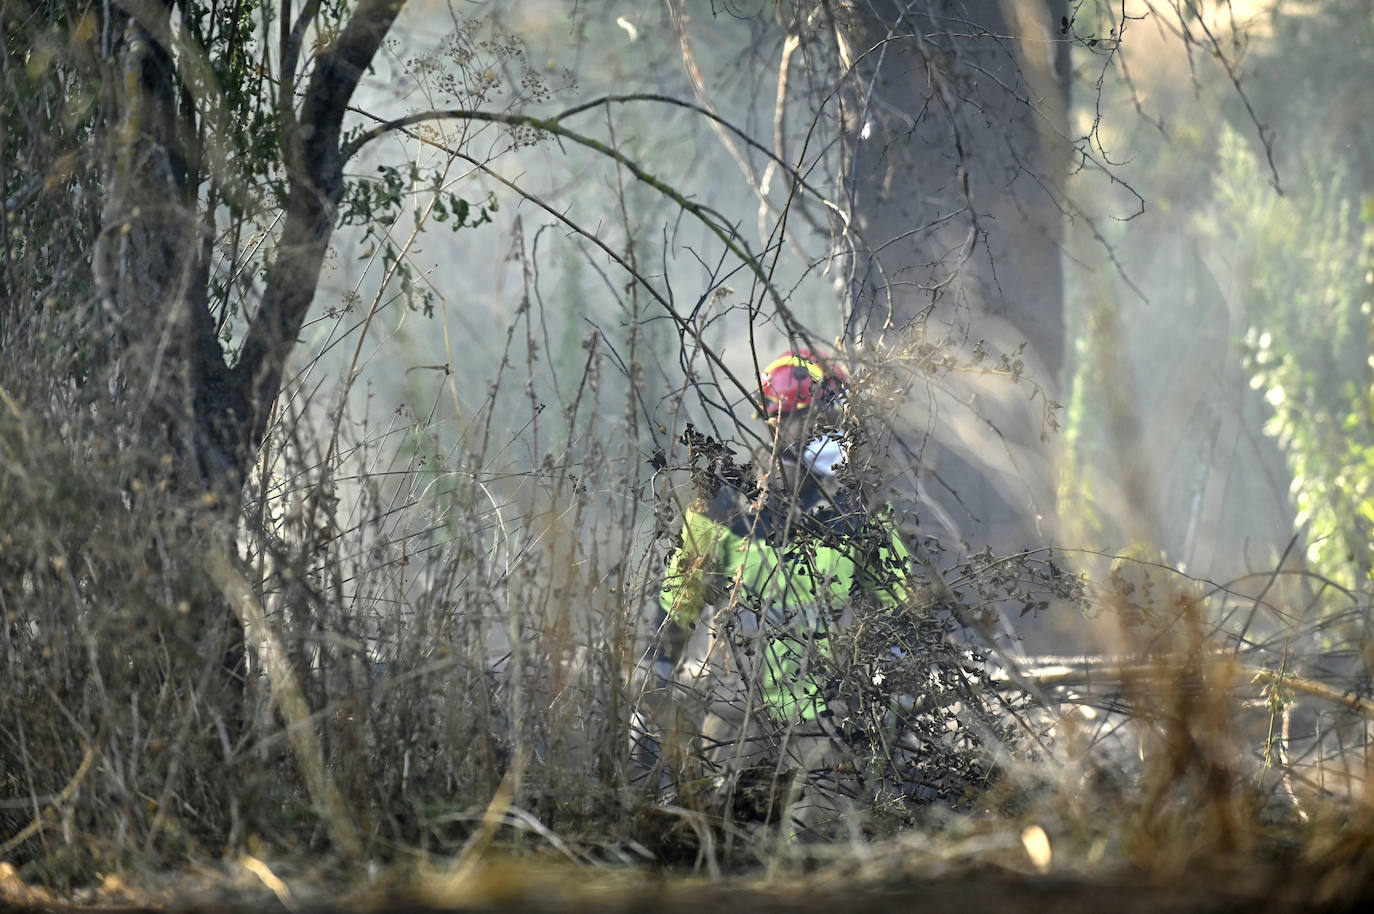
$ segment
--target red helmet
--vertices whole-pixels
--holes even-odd
[[[843,385],[848,379],[844,372],[804,347],[784,353],[766,367],[761,376],[761,387],[767,417],[773,418],[783,414],[805,409],[818,402],[824,405],[837,401],[841,395]]]

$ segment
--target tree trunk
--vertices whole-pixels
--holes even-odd
[[[981,367],[995,367],[1004,352],[1020,383],[1001,373],[954,372],[914,397],[912,427],[935,430],[935,447],[920,450],[926,490],[971,545],[1010,549],[1045,543],[1052,534],[1054,484],[1046,436],[1044,400],[1056,400],[1064,350],[1062,251],[1065,182],[1073,151],[1068,135],[1068,47],[1058,28],[1068,4],[1060,0],[1031,4],[1000,0],[929,3],[919,12],[903,12],[895,2],[850,3],[839,26],[843,61],[854,75],[844,99],[848,202],[860,234],[849,285],[849,336],[862,340],[922,322],[924,338],[966,361],[983,348],[990,354]]]
[[[167,453],[182,462],[178,482],[203,491],[212,477],[203,461],[204,444],[196,416],[194,390],[217,382],[224,366],[205,304],[205,264],[200,241],[209,230],[201,218],[188,165],[193,126],[183,120],[176,93],[175,68],[167,48],[171,3],[161,0],[143,7],[140,18],[118,15],[119,34],[114,49],[118,85],[107,88],[116,117],[104,137],[101,226],[93,251],[93,271],[101,320],[109,322],[104,364],[119,403],[115,416],[127,423],[123,432],[138,442],[166,441]]]
[[[282,226],[260,304],[248,328],[238,363],[231,367],[218,341],[209,302],[209,261],[217,213],[202,188],[200,137],[206,128],[172,55],[171,0],[152,0],[132,15],[112,13],[117,36],[111,49],[118,80],[105,80],[109,117],[101,148],[102,224],[91,253],[96,306],[91,315],[91,336],[108,337],[87,383],[99,434],[114,436],[131,451],[171,468],[165,513],[173,537],[196,543],[213,526],[210,548],[219,548],[236,526],[243,487],[264,438],[286,366],[313,298],[343,187],[342,123],[355,87],[403,5],[402,0],[360,0],[336,41],[317,56],[297,114],[295,93],[281,92],[282,164],[288,179]],[[200,609],[206,625],[228,624],[231,628],[224,657],[227,723],[235,732],[243,723],[244,631],[222,598],[212,596]],[[163,568],[165,576],[203,573],[203,569]],[[153,567],[164,563],[160,553],[146,558]],[[294,69],[294,61],[283,59],[283,71]]]
[[[112,322],[108,361],[130,422],[126,433],[144,441],[164,440],[178,467],[177,485],[190,495],[213,492],[232,507],[261,445],[286,365],[314,297],[343,186],[340,142],[343,119],[358,82],[404,4],[402,0],[359,0],[337,40],[317,58],[298,113],[291,95],[279,96],[287,190],[282,226],[261,302],[248,329],[237,365],[229,366],[218,342],[208,304],[209,239],[213,236],[215,215],[201,198],[200,177],[190,167],[205,152],[197,146],[198,125],[192,101],[178,97],[179,79],[171,55],[170,0],[156,0],[140,7],[138,16],[120,16],[121,35],[114,50],[121,78],[110,91],[117,117],[106,137],[102,228],[93,253],[95,284],[101,312]]]

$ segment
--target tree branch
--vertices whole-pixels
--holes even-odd
[[[282,236],[268,274],[262,303],[245,333],[241,357],[232,377],[240,407],[251,415],[235,417],[241,439],[235,443],[241,454],[253,452],[262,439],[271,405],[277,395],[284,367],[314,297],[323,258],[335,223],[337,204],[342,192],[342,167],[347,158],[340,149],[341,127],[354,91],[404,5],[404,0],[360,0],[335,43],[318,57],[299,114],[300,143],[296,149],[285,149],[288,187]]]
[[[683,107],[719,121],[740,136],[745,136],[735,128],[699,106],[666,96],[650,95],[608,96],[574,108],[549,118],[465,109],[450,109],[421,112],[381,123],[356,137],[342,148],[345,161],[370,142],[390,132],[430,120],[453,119],[488,122],[533,129],[566,139],[600,153],[629,170],[637,179],[655,189],[697,219],[746,265],[766,290],[789,332],[802,334],[805,330],[792,314],[764,269],[737,231],[712,216],[708,209],[689,200],[673,187],[645,170],[618,150],[603,142],[561,126],[561,120],[594,107],[615,102],[648,100],[663,102]],[[797,172],[782,162],[798,185],[808,190],[826,205],[835,209],[823,196],[808,187]],[[771,158],[773,154],[760,144],[745,137],[749,144]]]
[[[299,121],[295,118],[294,101],[296,82],[296,69],[305,31],[318,14],[321,0],[308,0],[288,32],[289,5],[283,0],[281,15],[280,83],[279,88],[279,109],[281,113],[285,141],[284,146],[289,157],[301,156],[299,128]]]
[[[318,59],[300,113],[305,142],[306,165],[312,169],[311,173],[331,177],[337,174],[346,158],[338,148],[342,121],[358,83],[404,5],[406,0],[361,0],[335,44]]]
[[[630,263],[593,232],[575,222],[566,214],[470,156],[455,152],[455,156],[462,159],[540,208],[601,249],[606,256],[624,270],[664,309],[679,331],[691,337],[706,355],[743,395],[752,409],[763,412],[763,404],[757,400],[759,395],[756,387],[744,384],[729,367],[722,358],[702,337],[702,328],[678,310],[670,300]]]

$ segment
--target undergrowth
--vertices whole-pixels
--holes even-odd
[[[288,401],[241,509],[179,490],[171,460],[100,433],[99,418],[54,424],[45,403],[8,387],[0,417],[0,583],[6,688],[0,695],[0,841],[27,880],[70,889],[112,872],[134,874],[217,861],[364,861],[415,874],[450,859],[462,867],[497,851],[580,865],[654,867],[719,874],[769,867],[856,865],[875,882],[961,865],[1106,873],[1127,866],[1167,875],[1207,862],[1240,867],[1280,861],[1341,871],[1360,865],[1374,830],[1362,795],[1367,763],[1367,599],[1288,568],[1224,585],[1187,579],[1163,565],[1121,558],[1098,578],[1080,571],[1094,558],[1062,549],[957,557],[918,527],[904,525],[920,586],[899,613],[874,612],[839,634],[828,674],[850,712],[836,727],[863,766],[861,795],[849,828],[822,841],[787,839],[767,813],[742,808],[699,754],[690,715],[664,713],[664,679],[654,679],[654,614],[666,551],[684,505],[709,478],[699,437],[692,452],[634,420],[640,406],[607,398],[594,339],[577,395],[553,422],[537,398],[496,385],[459,435],[447,434],[409,408],[322,422],[309,400]],[[1061,658],[1026,657],[1013,631],[1058,613],[1103,636],[1107,651],[1087,658],[1088,637]],[[523,402],[532,446],[520,452],[506,446],[512,402]],[[712,467],[747,473],[750,449],[716,442]],[[850,412],[881,431],[883,415],[863,415],[864,387],[857,383]],[[1038,830],[1047,838],[1049,858],[1022,839]],[[882,431],[864,441],[868,454],[882,451]],[[886,482],[854,479],[880,496]],[[1355,891],[1354,876],[1329,891]]]

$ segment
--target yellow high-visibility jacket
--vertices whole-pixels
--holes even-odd
[[[816,659],[829,656],[828,632],[857,606],[894,607],[912,598],[907,551],[886,513],[874,515],[840,510],[821,501],[818,490],[802,492],[797,509],[782,516],[772,510],[752,511],[738,507],[738,493],[729,489],[710,501],[700,501],[685,513],[681,545],[671,559],[659,602],[671,621],[684,628],[692,628],[706,603],[726,613],[748,614],[763,632],[767,647],[757,692],[762,706],[782,723],[813,719],[824,710],[823,677],[816,668]]]

